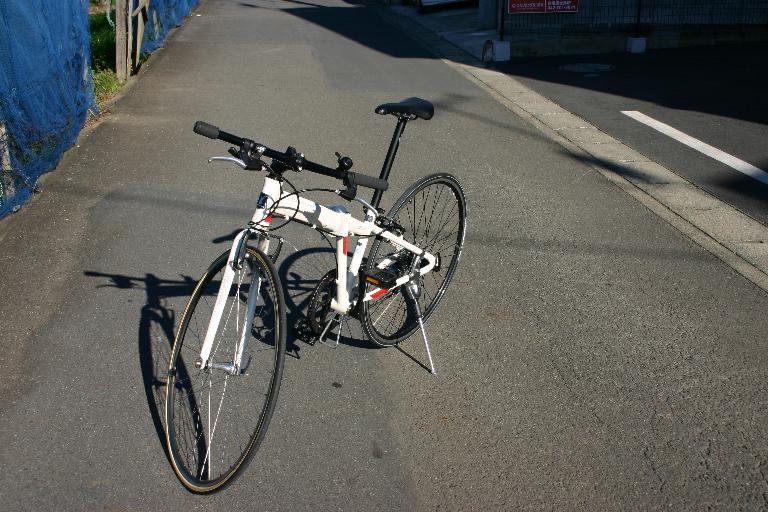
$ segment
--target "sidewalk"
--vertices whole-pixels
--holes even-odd
[[[397,16],[391,16],[391,21],[410,31],[413,36],[473,80],[482,83],[492,96],[592,166],[604,176],[695,242],[702,246],[735,270],[764,290],[768,292],[768,227],[706,192],[692,183],[592,125],[588,122],[526,86],[522,81],[499,70],[508,70],[508,66],[500,62],[496,69],[484,67],[480,61],[483,41],[495,37],[495,31],[476,31],[476,9],[449,10],[420,16],[412,6],[391,6]]]
[[[419,14],[414,6],[392,5],[391,9],[401,15],[409,18],[418,23],[428,30],[436,34],[465,51],[477,59],[481,61],[483,45],[487,39],[498,39],[498,30],[483,30],[477,28],[477,8],[454,9],[444,10],[422,15]]]

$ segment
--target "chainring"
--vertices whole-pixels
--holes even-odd
[[[335,314],[331,307],[331,301],[334,295],[336,280],[336,270],[334,269],[326,273],[321,279],[311,295],[307,311],[307,323],[310,329],[315,336],[320,336],[325,328],[328,322]],[[330,332],[337,327],[339,321],[334,321],[329,330]]]

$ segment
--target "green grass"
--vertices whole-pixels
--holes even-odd
[[[108,21],[105,12],[90,15],[89,21],[91,38],[90,46],[91,52],[91,64],[95,99],[98,109],[101,110],[104,103],[118,93],[121,87],[115,73],[115,33]],[[114,21],[114,10],[111,17]]]
[[[109,24],[105,13],[90,14],[90,28],[91,40],[90,44],[92,61],[92,69],[96,70],[109,69],[115,70],[115,34],[114,30]]]
[[[120,91],[121,85],[114,71],[115,70],[103,69],[105,70],[93,71],[94,96],[99,110],[106,102]]]

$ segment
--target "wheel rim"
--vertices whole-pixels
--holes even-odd
[[[241,335],[246,311],[245,300],[256,276],[261,278],[257,306],[243,362],[248,368],[242,373],[232,375],[221,369],[206,370],[197,368],[195,363],[198,358],[226,263],[225,254],[213,265],[211,271],[197,287],[182,321],[174,348],[166,401],[166,426],[172,462],[182,481],[192,490],[204,492],[217,488],[229,480],[261,441],[274,403],[273,395],[279,382],[283,344],[280,326],[280,313],[273,280],[260,261],[261,257],[249,251],[241,269],[237,271],[211,352],[210,360],[215,363],[231,362]]]
[[[439,262],[435,269],[423,276],[417,278],[417,283],[421,292],[418,301],[424,320],[430,316],[441,299],[452,277],[461,254],[466,226],[466,207],[463,193],[458,183],[446,177],[438,177],[426,181],[397,203],[388,215],[406,229],[402,237],[436,256]],[[404,285],[392,293],[386,294],[379,299],[365,303],[369,332],[381,341],[395,343],[401,341],[417,328],[416,316],[406,297]],[[377,240],[372,250],[372,262],[381,260],[380,256],[399,252],[389,242]]]

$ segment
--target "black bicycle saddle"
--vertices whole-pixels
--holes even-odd
[[[411,97],[396,103],[388,103],[380,105],[375,109],[375,113],[382,115],[388,114],[399,115],[412,115],[425,120],[431,119],[434,114],[434,108],[432,103],[426,100],[416,97]]]

